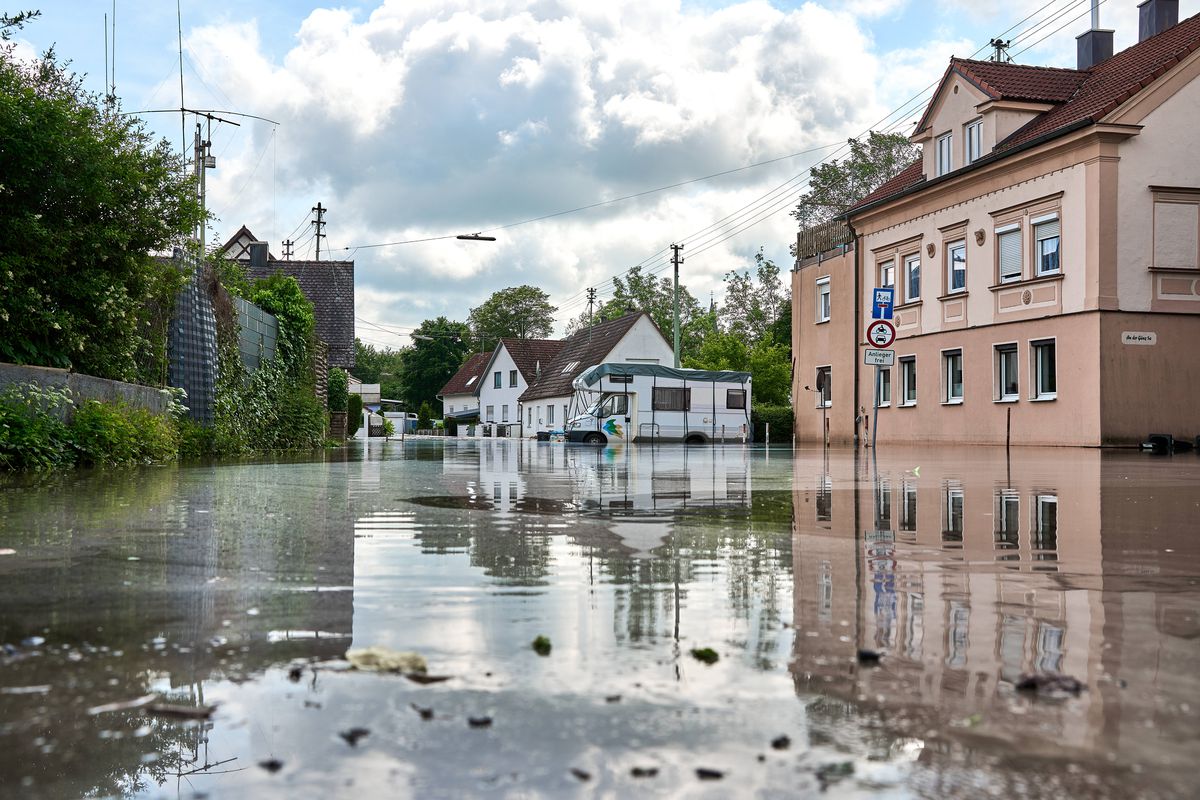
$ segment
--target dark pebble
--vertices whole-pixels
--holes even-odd
[[[433,708],[420,707],[414,703],[410,705],[420,716],[422,720],[430,720],[434,718],[434,712]]]
[[[314,701],[308,700],[304,700],[304,708],[310,708],[319,709],[323,707],[322,703]]]
[[[657,767],[635,767],[631,769],[631,777],[640,778],[651,778],[657,776],[659,771]]]
[[[778,750],[783,750],[790,747],[791,741],[787,735],[780,735],[771,741],[772,748]]]
[[[859,664],[870,666],[879,665],[883,654],[877,651],[866,649],[859,649],[857,652],[857,660]]]
[[[763,754],[758,754],[757,757],[757,761],[761,763],[766,761],[766,756]]]
[[[491,726],[493,721],[491,717],[469,717],[468,720],[469,726],[473,728],[486,728]]]
[[[577,768],[571,768],[570,773],[576,778],[581,781],[589,781],[592,777],[590,773],[584,770]]]
[[[284,765],[282,761],[272,758],[258,763],[258,766],[273,774],[282,769]]]
[[[369,735],[370,730],[360,727],[355,727],[348,730],[340,732],[339,736],[347,742],[351,746],[356,746],[359,740]]]
[[[618,694],[616,695],[610,695],[605,697],[606,703],[616,703],[621,701],[622,696]]]
[[[451,676],[439,676],[429,675],[422,673],[406,673],[405,676],[409,680],[419,684],[425,685],[443,682],[449,680]]]
[[[288,678],[293,682],[298,682],[301,678],[303,674],[303,667],[299,666],[293,666],[288,673]]]
[[[697,768],[695,772],[697,776],[700,780],[719,780],[724,778],[725,773],[722,771],[706,768]]]
[[[1086,685],[1075,678],[1070,676],[1050,673],[1040,674],[1031,674],[1027,673],[1021,675],[1015,686],[1018,691],[1035,692],[1040,694],[1053,695],[1071,694],[1078,695],[1082,690],[1086,689]]]

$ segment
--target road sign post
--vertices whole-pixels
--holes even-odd
[[[875,366],[872,429],[872,451],[876,447],[881,381],[881,366],[891,366],[894,362],[894,351],[889,349],[896,337],[895,327],[889,320],[892,315],[892,296],[894,290],[876,288],[873,306],[875,319],[868,325],[866,332],[866,342],[872,346],[864,351],[864,364]],[[886,318],[882,317],[882,313],[886,313]]]

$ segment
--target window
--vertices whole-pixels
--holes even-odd
[[[507,423],[509,420],[509,404],[502,404],[502,413],[501,422]]]
[[[1031,343],[1034,374],[1034,399],[1047,400],[1056,398],[1056,343],[1052,340]]]
[[[961,403],[963,399],[962,354],[961,350],[951,350],[942,352],[945,394],[944,392],[944,401],[948,403]]]
[[[817,291],[817,301],[816,318],[817,322],[829,321],[831,314],[830,281],[828,276],[817,279],[816,285]]]
[[[746,409],[746,391],[742,389],[736,390],[727,390],[726,409]]]
[[[891,369],[880,369],[877,390],[877,396],[876,407],[885,407],[890,406],[891,398]]]
[[[485,421],[491,423],[489,422],[494,422],[494,406],[488,405],[486,408],[486,417]]]
[[[514,369],[509,371],[509,387],[515,387],[519,384],[517,383],[518,377],[518,371]]]
[[[549,404],[546,408],[546,420],[547,424],[552,425],[554,424],[554,404]]]
[[[1034,516],[1031,534],[1031,548],[1036,551],[1057,551],[1057,494],[1037,494],[1035,498]],[[1054,560],[1054,558],[1040,558],[1035,554],[1035,560]]]
[[[905,481],[902,487],[903,498],[900,513],[900,531],[905,532],[917,532],[917,489],[915,485]]]
[[[494,388],[502,388],[502,373],[498,371],[494,373]]]
[[[996,230],[999,270],[999,281],[1002,283],[1020,280],[1022,276],[1022,254],[1021,231],[1017,224]]]
[[[964,508],[964,490],[958,484],[947,484],[945,488],[945,498],[942,539],[943,543],[956,543],[959,548],[963,540]]]
[[[1031,221],[1033,232],[1036,260],[1034,273],[1038,276],[1058,273],[1060,269],[1060,221],[1056,215],[1049,218],[1037,218]]]
[[[964,163],[969,164],[978,160],[982,155],[982,120],[978,120],[968,123],[965,127],[965,158]]]
[[[919,255],[914,254],[906,257],[904,260],[905,267],[904,271],[905,277],[905,297],[906,301],[911,302],[920,299],[920,267],[921,261]]]
[[[832,406],[831,377],[831,367],[819,367],[816,374],[817,404],[818,408]]]
[[[654,387],[652,398],[652,409],[658,411],[685,411],[690,410],[690,399],[691,389],[663,387]]]
[[[895,284],[895,261],[887,261],[879,265],[879,287],[884,288],[894,288]]]
[[[914,406],[917,401],[917,376],[914,356],[900,359],[901,385],[901,406]]]
[[[533,407],[529,407],[527,410],[527,425],[531,427],[533,426]]]
[[[570,373],[573,370],[578,367],[580,361],[576,360],[577,361],[572,361],[565,365],[561,372],[564,374]]]
[[[964,291],[966,287],[966,245],[964,240],[947,245],[947,294]]]
[[[628,395],[612,395],[607,398],[600,411],[600,417],[604,418],[612,416],[623,416],[628,414]]]
[[[940,176],[945,174],[952,170],[952,133],[946,133],[936,139],[936,175]]]
[[[1020,500],[1018,494],[1010,490],[996,490],[995,496],[994,523],[994,547],[998,550],[1015,550],[1019,548],[1020,508]]]
[[[1002,401],[1016,401],[1019,397],[1018,364],[1017,344],[1004,344],[995,347],[997,400]]]
[[[467,386],[471,386],[476,380],[479,376],[472,376],[467,380],[466,384]]]

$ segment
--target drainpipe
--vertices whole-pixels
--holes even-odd
[[[853,440],[856,450],[860,442],[858,412],[859,405],[860,379],[857,358],[858,349],[857,336],[861,328],[861,262],[861,249],[858,235],[848,216],[846,222],[855,251],[854,260],[854,329],[850,342],[852,351],[853,393],[853,406],[851,410],[855,420]]]

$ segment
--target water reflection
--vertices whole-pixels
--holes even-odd
[[[1091,451],[991,450],[946,453],[927,449],[885,452],[877,460],[838,453],[820,476],[796,473],[795,618],[798,631],[792,668],[798,691],[840,697],[865,710],[885,713],[901,731],[999,738],[1021,753],[1082,758],[1119,770],[1155,765],[1152,785],[1179,779],[1196,754],[1200,681],[1193,669],[1175,669],[1200,657],[1200,595],[1197,591],[1195,464],[1184,462],[1185,472],[1161,470],[1139,455]],[[1053,703],[1019,695],[1013,687],[1023,673],[1069,673],[1089,686],[1078,698]],[[859,667],[855,653],[864,648],[885,652],[882,667]]]

